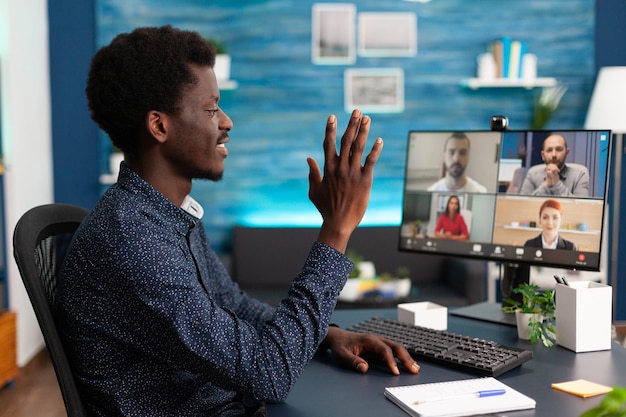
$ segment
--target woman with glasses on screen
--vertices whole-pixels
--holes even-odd
[[[460,201],[458,196],[454,195],[449,197],[447,202],[445,211],[440,216],[434,231],[435,237],[456,240],[465,240],[469,239],[469,233],[464,219],[460,212]]]
[[[548,199],[541,205],[539,213],[539,224],[542,229],[542,233],[538,236],[525,242],[524,247],[531,247],[549,249],[555,249],[576,250],[576,246],[573,242],[566,240],[559,236],[559,232],[562,220],[563,211],[560,202],[552,199]]]

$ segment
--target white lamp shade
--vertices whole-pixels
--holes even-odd
[[[626,133],[626,66],[617,66],[613,67],[604,67],[600,69],[590,103],[585,124],[585,129],[610,129],[615,133]]]

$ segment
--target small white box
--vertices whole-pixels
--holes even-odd
[[[556,284],[556,336],[557,344],[575,352],[585,352],[611,349],[612,296],[612,287],[590,281],[572,281],[568,286],[561,284]]]
[[[447,308],[443,306],[430,302],[416,302],[414,303],[402,303],[397,306],[398,321],[405,323],[430,328],[437,330],[447,330]]]

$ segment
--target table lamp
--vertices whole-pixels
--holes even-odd
[[[611,238],[612,242],[611,253],[610,283],[613,287],[613,303],[614,309],[618,291],[618,272],[617,259],[619,259],[619,242],[618,237],[620,229],[620,221],[619,214],[620,210],[622,162],[624,151],[623,137],[626,132],[626,66],[612,66],[610,67],[602,67],[599,71],[591,99],[585,123],[585,129],[611,129],[615,139],[615,148],[614,163],[612,168],[613,196],[611,203],[613,207],[611,219]]]
[[[611,129],[613,133],[620,134],[626,133],[626,66],[616,66],[612,67],[603,67],[599,70],[596,82],[591,99],[585,123],[585,129]]]

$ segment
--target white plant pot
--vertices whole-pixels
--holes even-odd
[[[376,274],[375,264],[373,262],[369,261],[363,261],[358,264],[359,271],[360,273],[359,277],[362,278],[371,279],[375,278]]]
[[[360,297],[359,287],[360,283],[358,279],[348,279],[341,292],[338,298],[343,301],[355,301]]]
[[[534,316],[536,321],[542,321],[542,315],[538,313],[524,313],[519,310],[515,311],[517,327],[518,337],[523,340],[530,340],[529,327],[529,322],[530,318]]]
[[[396,288],[396,297],[398,298],[402,298],[407,297],[410,293],[412,282],[410,278],[399,278],[394,280],[394,281]]]
[[[117,178],[120,168],[120,163],[124,160],[124,156],[123,153],[119,152],[114,152],[110,154],[109,159],[109,168],[111,175]]]
[[[231,56],[228,54],[216,54],[216,59],[214,67],[214,71],[217,81],[226,81],[230,79],[231,61]]]

